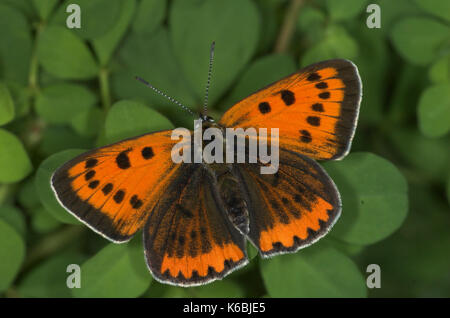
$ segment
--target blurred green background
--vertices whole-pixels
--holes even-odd
[[[171,0],[0,0],[0,295],[7,297],[376,297],[450,297],[450,135],[450,0],[293,0]],[[140,232],[129,244],[114,245],[82,225],[58,205],[50,189],[49,178],[56,167],[84,150],[147,132],[181,126],[192,127],[192,120],[186,113],[134,79],[136,74],[193,109],[200,109],[207,75],[209,47],[216,40],[215,60],[210,98],[210,113],[217,119],[234,103],[254,91],[311,63],[332,58],[349,58],[359,67],[363,84],[363,95],[359,122],[351,153],[342,161],[323,164],[337,184],[343,198],[343,214],[326,239],[297,253],[262,260],[249,245],[250,264],[218,282],[195,288],[178,288],[157,283],[146,269]],[[68,289],[66,284],[68,264],[81,264],[81,289]],[[72,2],[81,7],[81,29],[68,29],[66,8]],[[381,271],[381,288],[369,289],[366,285],[368,264],[379,264]],[[368,28],[366,21],[371,14],[366,8],[372,3],[380,5],[381,28]]]

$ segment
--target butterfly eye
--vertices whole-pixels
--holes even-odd
[[[213,118],[209,116],[201,114],[200,117],[201,121],[203,121],[213,123],[215,122]]]

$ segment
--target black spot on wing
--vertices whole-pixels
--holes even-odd
[[[111,183],[109,183],[105,185],[102,189],[102,191],[104,194],[105,195],[109,194],[112,190],[113,188],[113,184]]]
[[[141,152],[143,158],[147,160],[152,158],[154,155],[154,153],[152,147],[144,147]]]
[[[316,84],[315,87],[319,89],[323,89],[328,88],[328,84],[325,82],[320,82]]]
[[[88,185],[89,188],[94,189],[99,185],[99,180],[93,180],[95,181],[91,181]]]
[[[268,102],[261,102],[258,106],[260,113],[263,114],[269,113],[271,110],[271,108]]]
[[[305,143],[308,143],[312,141],[312,138],[310,132],[307,130],[301,130],[299,131],[300,133],[300,140]]]
[[[90,171],[85,174],[85,180],[87,181],[93,178],[94,177],[96,172],[93,170]]]
[[[130,200],[130,203],[133,209],[139,209],[143,204],[142,200],[139,199],[137,195],[133,195]]]
[[[118,204],[122,202],[124,198],[125,194],[126,193],[122,190],[118,190],[113,197],[114,201]]]
[[[324,99],[328,99],[330,96],[330,92],[323,92],[318,95],[320,97],[318,98]]]
[[[85,168],[88,169],[93,167],[97,165],[98,161],[97,159],[91,158],[92,159],[88,159],[85,163]]]
[[[116,158],[116,162],[118,167],[121,169],[127,169],[131,167],[130,161],[128,156],[128,152],[131,150],[126,150],[119,153],[119,154]]]
[[[313,82],[311,81],[316,81],[321,79],[321,77],[318,73],[314,72],[310,74],[307,78],[307,80]]]
[[[311,107],[313,111],[320,112],[324,112],[324,108],[322,103],[316,103],[311,106]]]
[[[178,212],[182,214],[180,215],[184,218],[189,219],[193,217],[193,213],[191,211],[179,204],[178,203],[176,207]]]
[[[308,116],[306,120],[307,120],[308,124],[310,124],[312,126],[320,126],[320,117],[314,116]]]
[[[295,96],[293,92],[289,90],[283,90],[279,93],[281,93],[281,97],[286,106],[289,106],[295,103]]]

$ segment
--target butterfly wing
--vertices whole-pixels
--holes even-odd
[[[225,113],[220,122],[224,127],[259,128],[279,128],[279,135],[280,147],[294,150],[315,159],[339,159],[346,155],[349,150],[356,124],[361,97],[361,83],[357,68],[353,63],[347,60],[338,59],[321,62],[305,68],[253,94],[239,102]]]
[[[51,185],[59,202],[71,213],[95,231],[114,242],[126,242],[143,226],[159,195],[164,192],[180,165],[174,164],[171,158],[171,150],[178,141],[171,140],[171,131],[161,131],[126,140],[87,152],[69,161],[55,171],[51,179]]]
[[[154,277],[159,281],[175,285],[190,286],[204,284],[213,280],[220,279],[232,271],[246,264],[245,239],[233,226],[225,213],[217,195],[214,182],[202,164],[182,164],[182,168],[177,171],[174,180],[158,201],[146,224],[144,231],[144,240],[147,263]]]
[[[303,247],[309,246],[327,233],[337,220],[341,211],[341,200],[336,187],[331,179],[319,164],[305,156],[285,149],[280,149],[280,159],[278,172],[274,174],[261,174],[260,169],[264,164],[234,164],[235,172],[241,181],[243,192],[247,198],[250,222],[248,237],[259,250],[263,258],[282,253],[294,252]]]

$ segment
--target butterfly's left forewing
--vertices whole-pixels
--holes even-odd
[[[67,210],[98,233],[115,242],[123,242],[129,240],[145,223],[159,196],[172,181],[175,173],[180,167],[171,160],[171,150],[177,141],[171,140],[171,131],[161,131],[126,140],[85,153],[66,163],[55,171],[51,180],[51,184],[58,200]]]

